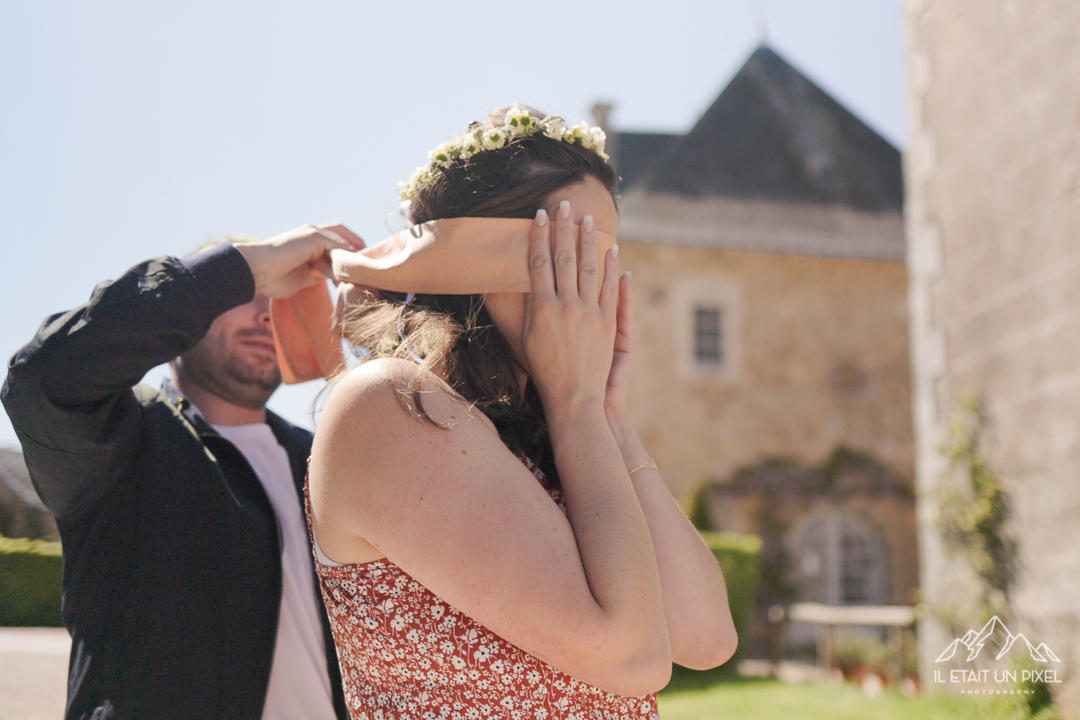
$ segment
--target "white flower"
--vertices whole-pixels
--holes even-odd
[[[483,147],[487,150],[494,150],[503,147],[506,143],[507,138],[503,131],[499,129],[492,129],[485,131],[483,137]]]
[[[478,661],[483,662],[487,661],[490,657],[490,653],[489,648],[485,645],[481,645],[478,649],[474,654],[474,656]]]
[[[441,167],[446,167],[453,163],[457,154],[454,147],[451,143],[443,143],[432,150],[428,156],[430,162]]]
[[[460,139],[459,155],[459,159],[464,160],[468,159],[477,153],[482,149],[482,141],[471,135],[465,135]]]
[[[460,670],[464,668],[466,664],[463,658],[456,656],[451,657],[451,662],[455,669]]]
[[[590,129],[588,134],[591,140],[591,147],[600,154],[602,154],[604,150],[606,142],[606,134],[600,127],[594,127]]]
[[[581,141],[588,135],[589,129],[587,123],[582,122],[567,130],[563,139],[570,142]]]
[[[518,107],[514,107],[507,112],[505,117],[504,126],[508,131],[510,135],[515,136],[526,134],[536,124],[534,120],[524,108]]]
[[[567,129],[565,124],[562,119],[554,116],[550,116],[541,121],[541,125],[545,136],[551,139],[559,140],[563,140]]]

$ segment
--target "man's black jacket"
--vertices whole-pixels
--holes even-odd
[[[218,315],[253,298],[255,284],[243,256],[227,243],[188,259],[160,258],[137,265],[116,281],[99,285],[86,305],[46,319],[33,341],[13,357],[0,395],[21,441],[30,475],[42,500],[55,513],[64,549],[63,618],[72,637],[67,718],[93,720],[141,718],[259,720],[263,708],[275,646],[282,585],[281,548],[277,518],[262,485],[239,450],[216,434],[183,397],[174,402],[147,386],[133,387],[149,369],[175,357],[200,341]],[[268,412],[268,423],[289,457],[300,499],[311,435]],[[337,716],[347,718],[336,659],[325,613],[321,613]]]

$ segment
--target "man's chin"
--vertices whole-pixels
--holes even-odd
[[[282,381],[280,372],[275,362],[271,365],[265,364],[255,365],[238,361],[234,357],[234,362],[229,363],[226,369],[231,379],[237,383],[259,391],[268,397],[280,386]]]

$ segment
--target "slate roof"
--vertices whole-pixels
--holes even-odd
[[[679,142],[683,136],[677,134],[634,132],[619,132],[617,136],[617,147],[615,159],[620,177],[620,188],[624,190],[638,183],[647,172],[656,159],[671,151]]]
[[[869,211],[901,211],[903,199],[901,153],[768,47],[762,46],[756,50],[694,127],[685,136],[620,132],[617,136],[616,166],[623,179],[622,190],[634,189],[693,198],[723,197],[751,198],[824,205],[838,204]]]

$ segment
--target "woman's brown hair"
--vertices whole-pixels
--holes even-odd
[[[514,453],[523,453],[539,465],[554,484],[558,482],[549,447],[546,424],[539,398],[532,381],[521,389],[518,378],[518,365],[506,340],[494,326],[480,295],[418,295],[407,306],[401,293],[384,292],[348,313],[344,327],[345,337],[356,346],[366,348],[373,357],[419,357],[422,366],[416,382],[402,394],[410,409],[426,421],[433,422],[424,410],[418,384],[424,373],[437,368],[450,387],[492,420],[506,446]],[[439,219],[463,217],[532,218],[554,192],[591,176],[601,182],[614,197],[617,178],[611,166],[592,150],[538,134],[515,138],[499,149],[480,152],[445,168],[412,199],[408,218],[416,224]],[[509,109],[522,107],[539,120],[545,116],[532,108],[512,105],[495,109],[479,127],[500,127]]]

